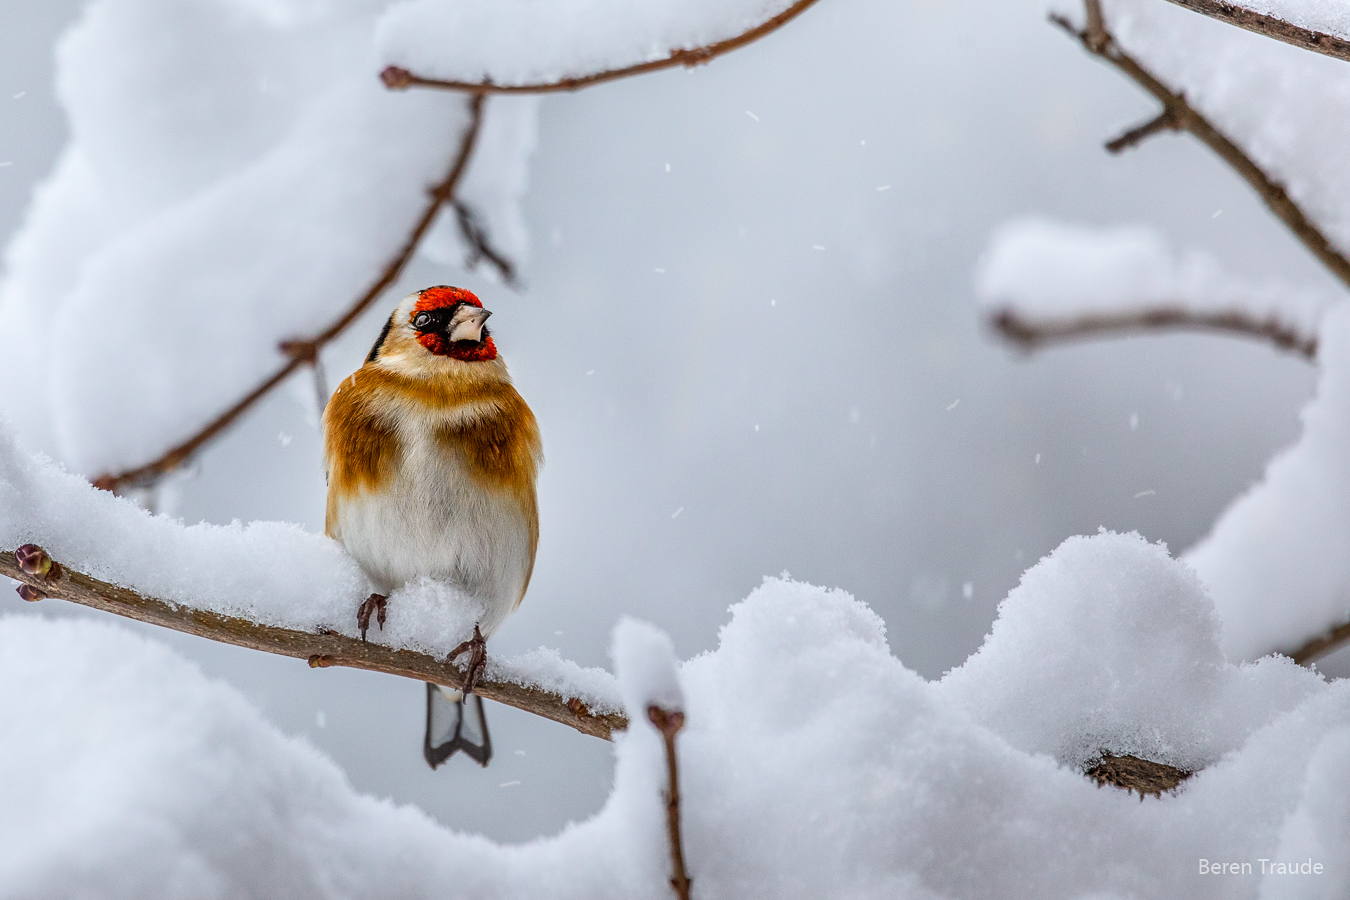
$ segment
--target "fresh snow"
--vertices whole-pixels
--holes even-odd
[[[598,712],[637,711],[653,701],[686,712],[680,749],[685,845],[701,897],[881,897],[1270,896],[1342,897],[1350,887],[1350,770],[1343,755],[1350,732],[1350,681],[1328,682],[1282,657],[1234,664],[1223,650],[1233,628],[1259,628],[1216,610],[1194,570],[1136,535],[1107,533],[1071,539],[1023,575],[980,650],[938,682],[926,682],[891,655],[880,618],[846,593],[773,578],[732,609],[717,650],[679,664],[668,637],[647,623],[624,619],[612,638],[618,678],[544,650],[490,663],[489,674],[579,697]],[[292,896],[665,897],[664,761],[656,730],[642,724],[617,738],[615,788],[600,814],[553,837],[514,848],[443,830],[420,813],[357,795],[331,763],[303,741],[282,737],[236,694],[159,645],[105,623],[19,617],[0,620],[0,766],[19,773],[0,808],[0,892],[13,896],[202,897],[270,894]],[[67,565],[147,594],[272,624],[355,634],[354,609],[370,586],[336,543],[282,522],[192,526],[154,515],[24,452],[9,438],[0,441],[0,547],[39,542]],[[467,634],[477,609],[447,587],[423,580],[392,595],[386,629],[371,636],[392,646],[444,653]],[[1080,772],[1101,753],[1133,754],[1200,772],[1171,796],[1145,801],[1093,785]],[[1301,859],[1312,855],[1327,868],[1317,881],[1198,879],[1198,860]]]
[[[683,711],[684,699],[677,672],[678,662],[670,637],[650,623],[624,617],[614,628],[611,652],[629,720],[646,721],[648,707],[654,705],[670,712]]]
[[[1222,754],[1239,747],[1253,729],[1322,689],[1321,679],[1283,657],[1274,657],[1243,667],[1228,665],[1219,645],[1220,621],[1193,570],[1170,559],[1165,546],[1147,544],[1135,535],[1106,534],[1069,538],[1050,556],[1031,569],[1000,606],[999,616],[980,651],[944,678],[943,688],[978,720],[1024,751],[1050,754],[1064,764],[1084,767],[1104,748],[1196,771],[1214,764]]]
[[[1220,518],[1209,535],[1186,555],[1212,592],[1225,626],[1223,645],[1230,657],[1250,659],[1277,650],[1290,651],[1329,629],[1350,620],[1350,478],[1350,336],[1350,307],[1343,303],[1329,312],[1320,332],[1318,363],[1320,373],[1315,395],[1302,413],[1303,432],[1297,443],[1270,461],[1262,481],[1234,502]]]
[[[1350,320],[1343,306],[1327,314],[1319,330],[1319,386],[1304,414],[1304,433],[1296,444],[1269,464],[1264,480],[1232,505],[1189,558],[1212,592],[1225,627],[1223,644],[1230,657],[1251,659],[1273,650],[1291,650],[1350,618],[1350,567],[1344,551],[1350,537],[1350,460],[1344,452],[1350,427]],[[1131,0],[1114,0],[1106,7],[1112,29],[1124,46],[1144,60],[1252,155],[1290,194],[1338,247],[1350,247],[1350,176],[1339,150],[1350,141],[1350,68],[1342,62],[1297,49],[1160,4]]]
[[[322,629],[357,637],[355,609],[373,588],[358,566],[335,541],[287,523],[263,522],[189,525],[168,516],[151,514],[128,499],[94,489],[87,481],[23,452],[11,437],[0,433],[0,549],[11,551],[24,543],[38,543],[60,562],[92,576],[162,600],[309,633]],[[369,632],[370,641],[442,657],[470,635],[482,607],[451,586],[422,579],[390,594],[386,624]],[[566,693],[599,713],[621,712],[622,702],[613,677],[599,669],[584,669],[544,648],[514,657],[489,659],[487,673],[490,678]]]
[[[717,648],[678,667],[687,721],[680,740],[683,842],[699,898],[805,898],[1342,897],[1350,890],[1350,682],[1329,683],[1283,659],[1234,666],[1221,655],[1212,605],[1190,569],[1135,535],[1104,534],[1071,540],[1033,568],[1005,602],[985,647],[940,682],[925,681],[890,654],[880,618],[846,593],[773,578],[732,609]],[[237,694],[156,643],[104,622],[13,616],[0,620],[0,766],[15,774],[0,810],[0,883],[6,896],[194,897],[285,896],[668,898],[663,753],[655,730],[642,727],[617,735],[615,785],[600,813],[551,837],[512,847],[439,827],[417,810],[358,795],[333,764],[302,739],[283,737]],[[1079,769],[1098,750],[1144,753],[1206,767],[1172,795],[1145,799],[1091,783]],[[672,672],[640,657],[662,641],[651,628],[628,622],[614,635],[622,682],[643,697]],[[1310,857],[1324,868],[1320,876],[1259,875],[1260,859],[1299,863]],[[1251,863],[1249,876],[1200,877],[1201,860]]]

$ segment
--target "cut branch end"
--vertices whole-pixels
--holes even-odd
[[[405,90],[413,84],[413,76],[408,70],[391,65],[381,71],[380,78],[385,87],[390,90]]]

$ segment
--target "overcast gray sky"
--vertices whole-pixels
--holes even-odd
[[[1084,224],[1155,223],[1179,245],[1205,249],[1245,275],[1321,284],[1322,274],[1220,162],[1182,137],[1162,137],[1119,159],[1106,156],[1100,142],[1153,112],[1148,100],[1045,22],[1039,1],[824,0],[778,34],[700,69],[654,75],[544,100],[526,212],[534,244],[519,293],[422,261],[326,357],[332,381],[357,367],[396,298],[415,288],[448,281],[476,289],[492,311],[495,338],[542,426],[548,463],[541,481],[542,539],[535,578],[521,611],[494,637],[494,651],[508,653],[546,644],[587,665],[606,665],[610,627],[625,612],[667,628],[685,658],[714,647],[728,607],[773,573],[849,590],[886,619],[892,651],[924,676],[936,677],[975,650],[1018,575],[1067,535],[1130,528],[1184,550],[1297,432],[1297,412],[1312,390],[1312,367],[1258,345],[1218,337],[1172,336],[1087,344],[1022,358],[984,332],[974,306],[973,273],[991,230],[1010,217],[1037,212]],[[486,772],[461,759],[433,774],[420,762],[421,686],[373,673],[307,669],[302,663],[156,633],[246,693],[286,732],[306,735],[344,766],[357,788],[419,805],[449,826],[513,840],[547,833],[598,808],[609,790],[609,749],[601,742],[496,705],[489,712],[498,756]],[[322,529],[324,491],[317,436],[300,384],[279,394],[201,458],[194,478],[177,483],[177,512],[189,521],[276,518]],[[51,42],[80,4],[0,2],[0,163],[0,233],[10,235],[65,137],[52,92]],[[32,612],[6,592],[2,610]],[[42,614],[85,614],[49,604]]]

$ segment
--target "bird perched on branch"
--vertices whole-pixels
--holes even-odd
[[[543,456],[536,418],[514,387],[485,323],[490,314],[471,291],[438,285],[404,297],[387,321],[364,365],[338,387],[323,413],[327,488],[326,533],[343,544],[379,590],[359,606],[356,618],[364,641],[373,615],[381,628],[386,620],[386,594],[421,576],[447,581],[484,604],[472,638],[451,652],[451,661],[467,653],[468,669],[459,690],[428,685],[426,759],[433,769],[459,749],[485,766],[492,753],[480,698],[475,696],[474,722],[466,705],[486,662],[485,640],[521,602],[531,576],[539,537],[535,480]]]

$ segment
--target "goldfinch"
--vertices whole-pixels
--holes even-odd
[[[363,366],[336,389],[323,414],[327,492],[326,534],[342,543],[379,590],[359,606],[356,617],[364,641],[373,614],[381,628],[386,620],[386,594],[421,575],[449,582],[484,604],[473,638],[454,650],[450,659],[469,653],[468,672],[459,691],[428,685],[426,757],[433,769],[460,748],[485,766],[491,751],[480,699],[474,696],[477,723],[468,720],[466,702],[486,662],[485,641],[520,604],[531,578],[538,540],[536,477],[543,458],[536,418],[514,387],[485,323],[490,314],[471,291],[437,285],[408,295],[390,315]]]

